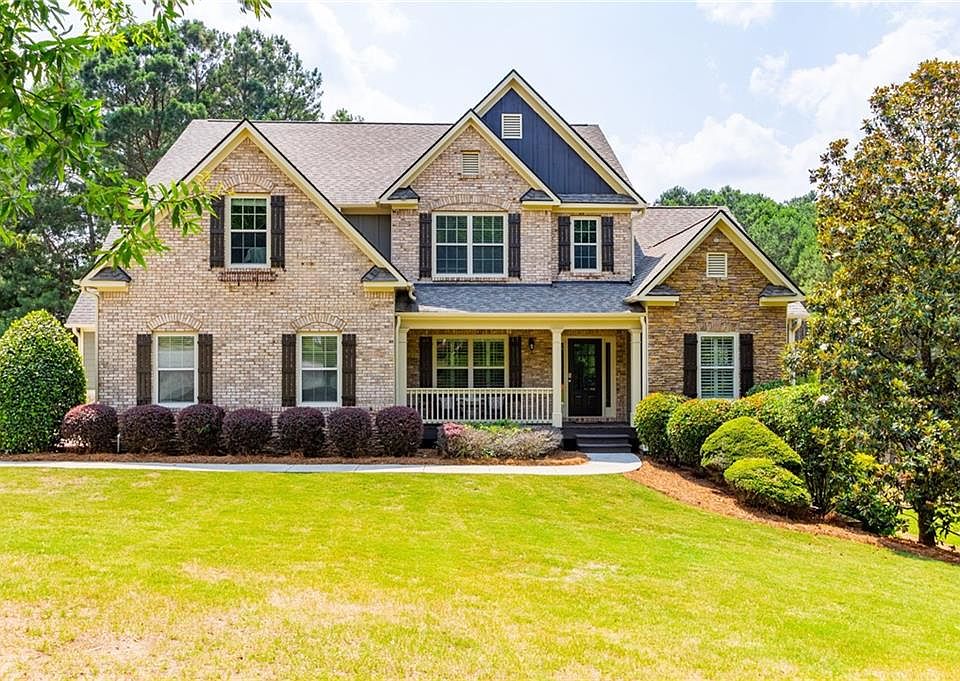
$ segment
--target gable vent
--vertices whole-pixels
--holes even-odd
[[[727,254],[723,253],[708,253],[706,257],[706,276],[713,278],[725,278],[728,276],[727,263]]]
[[[518,113],[503,113],[501,116],[501,137],[504,139],[522,139],[522,114]]]
[[[461,157],[461,174],[464,176],[472,176],[474,177],[479,175],[479,151],[463,151]]]

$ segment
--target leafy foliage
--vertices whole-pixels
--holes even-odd
[[[221,433],[221,445],[224,451],[231,454],[259,454],[264,451],[273,433],[273,422],[272,417],[269,413],[256,409],[246,408],[228,411],[223,418]]]
[[[35,311],[14,322],[0,338],[0,452],[23,453],[50,449],[57,443],[61,423],[68,410],[84,400],[86,384],[80,357],[73,339],[63,326],[46,311]]]
[[[744,458],[736,461],[724,472],[724,479],[730,485],[734,492],[744,503],[780,514],[792,516],[801,515],[809,509],[811,502],[810,496],[801,479],[786,469],[765,458]]]
[[[782,379],[774,379],[755,384],[747,391],[746,396],[752,396],[773,389],[783,387],[790,384],[788,382]]]
[[[210,404],[194,404],[176,412],[176,430],[181,452],[185,454],[215,454],[218,449],[224,415],[224,411],[221,407]]]
[[[135,453],[153,453],[167,451],[174,447],[176,431],[173,412],[168,408],[158,405],[137,405],[122,412],[119,417],[119,433],[121,446],[124,450]]]
[[[106,452],[115,450],[118,428],[118,419],[116,411],[111,406],[100,403],[78,405],[69,410],[62,421],[60,435],[62,439],[69,442],[79,449],[86,452]]]
[[[864,138],[850,151],[846,139],[832,143],[812,176],[818,188],[819,241],[834,274],[813,296],[809,333],[802,343],[797,369],[817,371],[830,384],[852,423],[839,442],[849,450],[872,453],[881,461],[891,461],[907,502],[917,511],[920,541],[931,546],[960,515],[960,336],[960,134],[960,62],[923,62],[906,82],[878,88],[870,99],[870,115],[863,125]]]
[[[328,417],[328,436],[331,443],[340,455],[346,457],[359,457],[367,454],[373,431],[373,422],[369,411],[358,407],[342,407],[331,412]]]
[[[408,456],[416,453],[423,439],[423,423],[419,412],[409,407],[401,406],[395,406],[382,409],[377,413],[375,421],[378,435],[385,455]]]
[[[670,444],[674,462],[684,466],[699,467],[701,459],[701,448],[708,436],[726,421],[730,406],[730,401],[719,399],[691,399],[681,404],[674,410],[667,423],[667,434]]]
[[[666,429],[671,415],[678,406],[687,400],[685,396],[668,393],[655,393],[650,394],[638,402],[634,412],[632,424],[637,433],[640,444],[646,446],[648,455],[656,459],[669,460],[672,452]]]
[[[706,439],[701,449],[701,466],[709,472],[719,476],[736,461],[745,458],[762,458],[771,460],[776,464],[795,473],[801,471],[802,463],[800,456],[781,439],[756,419],[748,417],[740,417],[724,423]]]
[[[480,460],[489,458],[527,460],[542,458],[559,448],[561,441],[560,431],[552,428],[531,428],[515,426],[475,427],[470,425],[455,423],[444,423],[438,430],[437,448],[443,455],[454,458]]]
[[[292,407],[281,412],[277,420],[278,445],[284,452],[300,452],[309,457],[318,456],[322,453],[325,436],[324,432],[325,424],[325,418],[323,412],[319,409],[311,407]]]
[[[904,529],[905,524],[901,516],[901,496],[889,467],[878,463],[871,455],[861,454],[854,457],[845,485],[837,504],[837,511],[860,521],[865,530],[883,536],[891,536]]]

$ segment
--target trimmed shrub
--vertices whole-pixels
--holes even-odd
[[[773,380],[764,381],[753,385],[746,393],[747,397],[752,396],[767,391],[789,385],[789,383],[782,379],[771,379]]]
[[[457,423],[444,423],[438,430],[437,448],[442,454],[451,458],[472,459],[524,459],[528,460],[542,458],[559,448],[561,441],[561,434],[557,429],[547,428],[536,429],[516,426],[490,425],[476,427]]]
[[[78,405],[69,410],[63,419],[60,431],[61,438],[79,449],[88,453],[93,452],[105,452],[115,450],[118,430],[118,420],[116,411],[110,406],[100,403]]]
[[[801,473],[802,461],[797,453],[779,437],[757,420],[749,417],[739,417],[723,424],[706,439],[701,449],[701,466],[712,474],[719,476],[737,460],[745,458],[765,458],[795,473]]]
[[[687,400],[685,396],[668,393],[652,393],[637,403],[633,416],[632,424],[637,433],[639,443],[647,448],[648,455],[653,459],[669,460],[671,456],[671,449],[666,430],[669,419],[676,408]]]
[[[759,420],[760,412],[767,398],[768,392],[763,392],[738,399],[733,402],[727,415],[728,419],[732,419],[746,416],[754,418]]]
[[[859,454],[854,457],[844,484],[844,491],[840,493],[836,507],[838,512],[860,521],[862,527],[867,531],[883,536],[891,536],[904,529],[905,524],[901,516],[902,498],[888,467],[878,463],[871,455]]]
[[[221,407],[210,404],[195,404],[180,410],[176,415],[176,429],[181,452],[185,454],[217,454],[224,416],[224,411]]]
[[[175,432],[174,416],[172,410],[159,405],[141,405],[129,408],[119,415],[119,431],[121,446],[124,450],[135,453],[153,453],[170,449],[174,446]]]
[[[21,453],[49,450],[57,444],[63,419],[68,410],[84,401],[86,384],[79,352],[69,332],[47,311],[35,311],[13,322],[0,339],[0,452]]]
[[[739,499],[749,505],[783,515],[796,516],[804,514],[811,506],[811,498],[801,479],[789,471],[764,458],[744,458],[733,463],[724,474],[724,478]]]
[[[408,456],[416,453],[419,448],[423,438],[423,423],[420,414],[414,409],[404,406],[393,406],[381,410],[377,413],[375,421],[379,439],[386,456]]]
[[[259,454],[263,452],[272,435],[273,427],[272,418],[269,413],[257,409],[245,408],[227,412],[223,417],[221,433],[221,443],[224,451],[231,454]]]
[[[372,419],[369,411],[356,407],[341,407],[330,413],[327,420],[328,426],[328,438],[341,457],[358,457],[367,454],[372,434]]]
[[[681,404],[674,410],[667,423],[667,434],[670,444],[674,463],[686,466],[699,467],[701,458],[700,450],[707,437],[726,421],[731,402],[720,399],[692,399]]]
[[[286,452],[301,452],[305,457],[321,456],[323,450],[325,421],[324,413],[319,409],[311,407],[294,407],[282,411],[277,420],[278,447]]]

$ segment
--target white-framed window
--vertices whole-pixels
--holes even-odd
[[[599,219],[594,217],[572,217],[571,222],[572,271],[591,272],[599,271]]]
[[[518,113],[501,113],[501,139],[522,139],[523,135],[523,123],[522,114]]]
[[[341,393],[341,367],[342,363],[340,337],[338,334],[317,334],[298,334],[298,403],[302,405],[315,406],[339,406]]]
[[[434,275],[490,277],[503,276],[505,272],[506,231],[505,226],[506,220],[504,214],[434,214]]]
[[[269,235],[269,201],[267,196],[251,196],[240,195],[228,197],[226,209],[227,267],[268,267],[270,242]]]
[[[699,398],[714,398],[733,399],[737,396],[738,379],[737,370],[738,362],[737,335],[732,333],[702,333],[697,335],[699,340],[698,357],[698,376]]]
[[[479,337],[441,337],[436,339],[434,345],[434,385],[439,388],[495,388],[506,387],[507,342],[505,337],[497,336],[483,336]]]
[[[467,177],[475,177],[479,176],[479,159],[480,155],[479,151],[463,151],[461,154],[461,175]]]
[[[197,402],[197,388],[198,346],[196,334],[173,333],[159,333],[154,335],[153,345],[155,374],[154,391],[154,403],[172,407],[183,407]]]
[[[726,253],[707,253],[706,258],[706,276],[712,278],[726,278],[728,275],[727,265],[728,261]]]

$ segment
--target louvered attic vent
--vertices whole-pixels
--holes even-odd
[[[461,158],[461,174],[464,176],[470,176],[474,177],[479,175],[479,151],[463,151]]]
[[[522,122],[522,114],[516,113],[503,113],[501,116],[501,137],[504,139],[522,139],[523,135]]]
[[[723,253],[707,253],[706,276],[713,278],[726,278],[728,274],[727,269],[727,254]]]

